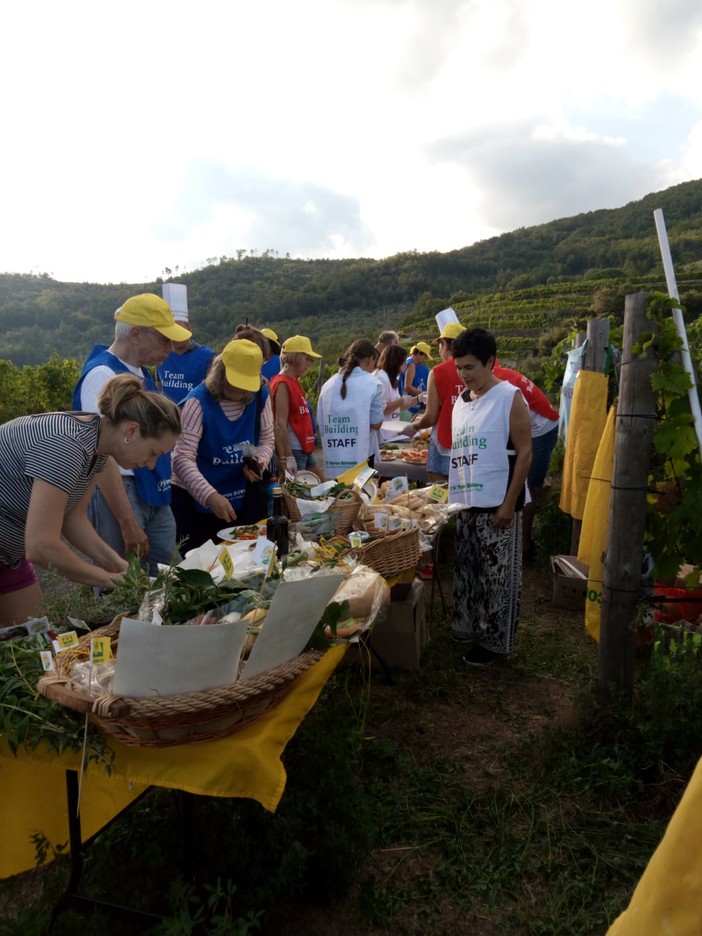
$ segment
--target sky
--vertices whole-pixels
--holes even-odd
[[[603,208],[616,208],[680,182],[702,178],[702,3],[695,0],[440,0],[167,0],[123,0],[119,3],[72,0],[6,0],[0,9],[0,63],[2,139],[0,146],[0,272],[46,273],[61,281],[140,283],[197,269],[243,250],[300,258],[387,257],[403,251],[450,251],[505,232]]]

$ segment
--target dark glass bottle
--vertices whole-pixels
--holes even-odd
[[[279,485],[273,488],[273,500],[272,515],[267,519],[266,532],[267,538],[277,546],[277,557],[280,558],[287,555],[289,550],[289,523],[287,518],[283,514],[283,502],[282,489]]]

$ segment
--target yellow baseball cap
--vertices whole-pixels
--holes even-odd
[[[274,341],[277,343],[280,343],[277,335],[272,329],[268,328],[262,328],[260,331],[265,337]]]
[[[191,339],[191,332],[175,322],[174,318],[169,305],[165,300],[155,294],[145,293],[130,298],[115,312],[115,320],[124,322],[134,326],[154,329],[172,341],[185,341]]]
[[[312,350],[310,339],[301,335],[296,335],[287,339],[282,345],[282,351],[289,353],[303,353],[315,358],[321,358],[321,355]]]
[[[427,342],[421,341],[413,345],[410,353],[413,354],[418,352],[424,354],[429,360],[433,360],[430,346]]]
[[[445,325],[438,338],[431,343],[435,344],[442,339],[449,339],[453,340],[459,336],[465,329],[465,326],[457,322],[451,322]]]
[[[227,381],[230,385],[236,388],[254,392],[259,390],[261,383],[260,371],[263,363],[263,355],[258,345],[246,339],[234,339],[226,345],[221,354],[221,358],[225,366],[225,373]]]

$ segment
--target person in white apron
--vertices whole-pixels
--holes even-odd
[[[483,666],[509,656],[513,652],[521,593],[522,545],[521,513],[526,495],[526,481],[531,461],[531,437],[529,412],[523,397],[516,387],[495,377],[493,371],[497,350],[494,336],[484,329],[474,328],[463,332],[454,340],[453,351],[457,371],[466,387],[452,410],[452,444],[449,468],[449,502],[461,504],[464,509],[457,515],[452,638],[470,648],[463,658],[468,665]]]

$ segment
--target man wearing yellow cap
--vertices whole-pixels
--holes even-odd
[[[143,557],[148,556],[150,572],[155,573],[157,563],[169,564],[177,552],[175,522],[170,508],[171,490],[170,453],[160,456],[154,468],[121,469],[111,459],[107,464],[90,506],[90,519],[99,535],[121,556],[131,550],[138,550]],[[98,344],[94,347],[85,363],[73,397],[73,408],[85,412],[99,412],[97,400],[106,382],[117,373],[133,373],[141,379],[145,389],[155,391],[156,385],[147,368],[156,367],[163,362],[173,349],[173,341],[186,341],[191,334],[175,321],[168,303],[156,294],[146,293],[129,298],[116,312],[114,340],[108,349]]]

